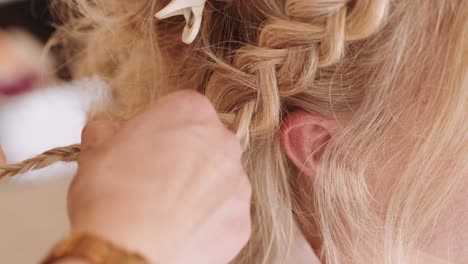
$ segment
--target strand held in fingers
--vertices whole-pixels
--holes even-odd
[[[78,158],[82,147],[78,144],[70,145],[70,146],[55,148],[47,151],[35,157],[31,158],[19,163],[2,166],[0,168],[0,180],[1,180],[23,174],[27,172],[47,167],[58,162],[75,162]]]

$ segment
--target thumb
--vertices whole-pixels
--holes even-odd
[[[6,157],[3,150],[1,146],[0,147],[0,166],[2,166],[6,165]]]
[[[115,121],[107,120],[100,120],[96,121],[93,121],[87,124],[84,128],[82,132],[81,141],[82,139],[81,146],[81,151],[85,151],[89,149],[98,147],[111,137],[118,131],[120,127],[120,123]]]

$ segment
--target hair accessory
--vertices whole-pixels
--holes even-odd
[[[203,11],[207,0],[172,0],[169,4],[157,13],[156,12],[155,17],[159,19],[164,19],[175,16],[183,15],[186,21],[186,25],[184,29],[182,37],[182,41],[187,44],[192,43],[198,34],[201,26],[202,20]]]

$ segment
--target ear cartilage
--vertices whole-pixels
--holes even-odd
[[[200,31],[202,20],[203,13],[206,2],[206,0],[173,0],[165,7],[157,13],[156,12],[155,17],[161,20],[171,17],[183,15],[186,21],[186,25],[184,29],[182,37],[182,41],[187,44],[191,44],[195,39]]]

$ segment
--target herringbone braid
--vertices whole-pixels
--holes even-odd
[[[0,167],[0,180],[10,177],[23,174],[29,171],[35,170],[47,167],[55,163],[60,162],[72,162],[77,161],[81,150],[80,145],[76,144],[65,147],[61,147],[49,150],[35,157],[16,164],[7,165],[7,166]]]

